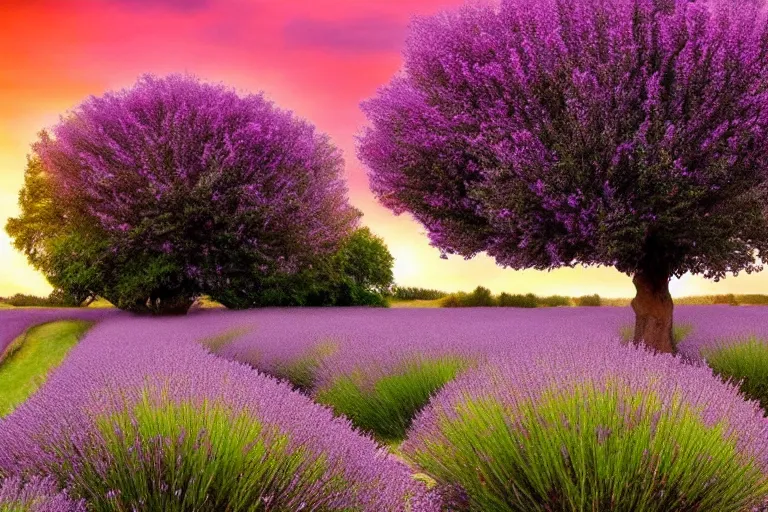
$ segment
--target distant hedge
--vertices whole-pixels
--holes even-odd
[[[686,297],[676,299],[676,303],[680,305],[712,305],[716,304],[731,305],[768,305],[768,295],[764,294],[720,294],[716,295],[710,295]]]
[[[81,305],[72,298],[59,290],[54,290],[49,296],[45,297],[18,293],[12,296],[5,298],[0,298],[0,302],[17,307],[77,307]]]
[[[448,293],[440,290],[415,287],[405,287],[395,286],[392,290],[391,294],[392,298],[399,300],[435,300],[443,298],[449,295]]]
[[[502,307],[534,308],[538,306],[538,301],[536,296],[531,293],[525,295],[502,293],[497,297],[497,306]]]
[[[526,308],[549,307],[572,306],[572,301],[569,297],[557,295],[541,297],[532,293],[524,294],[512,294],[504,292],[497,296],[493,295],[489,289],[480,286],[470,293],[459,292],[448,295],[441,301],[441,307],[511,307]],[[600,305],[600,299],[599,295],[587,296],[586,302],[595,301]]]
[[[603,305],[600,297],[597,293],[592,295],[587,295],[579,297],[574,299],[575,305],[580,307],[589,306],[595,307]]]
[[[586,307],[606,306],[625,307],[630,306],[631,298],[604,298],[594,294],[571,298],[566,296],[556,295],[542,297],[532,293],[524,294],[512,294],[504,292],[495,297],[487,288],[479,287],[472,292],[458,292],[445,295],[440,303],[440,307],[481,307],[485,306],[526,308],[571,306]],[[690,296],[675,299],[676,304],[681,305],[768,305],[768,294],[720,294],[716,295]]]

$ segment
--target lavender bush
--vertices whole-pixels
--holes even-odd
[[[200,313],[186,321],[125,318],[99,324],[86,336],[38,393],[0,424],[0,476],[53,476],[100,510],[141,508],[147,504],[162,504],[168,510],[182,510],[191,503],[206,511],[231,506],[233,510],[271,510],[270,502],[279,510],[298,510],[301,502],[319,504],[313,509],[376,511],[435,510],[433,499],[410,474],[410,470],[371,440],[353,431],[348,421],[339,418],[288,387],[245,366],[211,356],[194,341],[232,327],[233,320],[248,324],[248,315]],[[270,484],[249,480],[259,475],[267,476]],[[205,472],[206,478],[194,481],[197,469]],[[257,497],[245,507],[243,499]]]
[[[672,343],[676,353],[678,352],[678,348],[681,342],[690,334],[693,329],[692,324],[678,324],[673,325],[673,332]],[[634,338],[634,326],[629,324],[621,327],[620,334],[622,341],[626,343],[633,342]]]
[[[768,325],[765,312],[758,307],[734,307],[726,305],[714,305],[710,306],[678,307],[677,322],[681,325],[691,325],[691,329],[679,346],[679,354],[689,360],[702,360],[702,353],[711,347],[736,343],[751,338],[768,339]]]
[[[329,384],[319,389],[315,395],[316,402],[331,406],[336,413],[345,415],[356,427],[373,434],[383,443],[396,443],[402,441],[414,417],[442,387],[471,365],[473,361],[459,357],[443,356],[434,358],[414,357],[405,360],[382,376],[375,378],[369,377],[370,368],[362,367],[350,375],[342,375]]]
[[[247,321],[254,329],[237,337],[216,351],[221,356],[246,362],[266,373],[275,374],[283,368],[310,356],[315,360],[312,369],[315,390],[330,385],[339,377],[362,373],[369,384],[391,373],[413,357],[432,359],[448,355],[477,360],[494,356],[522,356],[553,345],[569,350],[575,345],[586,342],[600,346],[617,344],[619,328],[631,318],[629,312],[616,308],[555,308],[526,310],[489,308],[372,310],[364,308],[352,308],[332,311],[310,308],[300,310],[274,309],[241,313],[232,319],[229,328]]]
[[[617,332],[601,331],[599,323],[576,309],[556,315],[515,313],[506,314],[480,309],[457,313],[444,310],[395,310],[382,312],[355,309],[330,313],[319,310],[259,312],[258,328],[217,349],[218,354],[245,362],[269,374],[289,380],[293,385],[310,393],[318,402],[329,405],[338,413],[350,418],[355,426],[373,434],[384,443],[401,441],[413,417],[444,384],[469,367],[493,356],[511,357],[515,354],[524,357],[538,348],[556,344],[572,351],[572,344],[587,340],[598,345],[618,343]],[[596,315],[609,325],[618,325],[619,318],[626,316],[619,310],[604,309]]]
[[[620,510],[665,511],[711,510],[743,512],[761,504],[768,491],[768,424],[756,402],[745,402],[734,387],[718,382],[707,368],[689,366],[667,355],[654,356],[640,349],[595,347],[583,344],[575,352],[547,351],[528,361],[501,360],[449,383],[416,420],[402,451],[436,479],[453,504],[451,510],[538,511]]]
[[[715,373],[725,380],[737,384],[744,395],[750,399],[759,401],[764,410],[768,412],[768,342],[764,339],[753,338],[742,340],[716,343],[702,349],[702,357]]]

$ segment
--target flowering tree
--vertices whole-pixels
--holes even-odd
[[[670,351],[673,305],[668,289],[669,278],[689,272],[717,280],[728,274],[762,269],[756,257],[768,248],[768,224],[765,213],[768,124],[768,35],[763,1],[706,0],[502,0],[500,7],[471,7],[414,22],[405,53],[405,69],[362,107],[371,123],[359,140],[359,157],[369,167],[371,188],[382,203],[397,213],[408,211],[428,229],[431,243],[445,253],[471,257],[484,250],[504,267],[543,269],[577,265],[610,265],[631,276],[638,292],[632,304],[636,317],[634,339],[661,351]]]
[[[105,297],[124,309],[159,312],[185,312],[196,296],[230,287],[243,277],[295,272],[319,257],[333,252],[355,227],[360,214],[348,204],[340,152],[310,124],[272,105],[260,95],[240,96],[224,86],[205,84],[191,77],[174,75],[163,78],[143,76],[133,88],[87,99],[33,146],[35,157],[30,159],[25,188],[21,194],[22,215],[8,222],[7,230],[32,262],[60,286],[61,276],[78,277],[78,286]]]

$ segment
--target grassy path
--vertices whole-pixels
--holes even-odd
[[[31,328],[8,347],[10,351],[0,365],[0,417],[7,415],[36,391],[45,380],[49,372],[61,364],[68,353],[93,323],[79,320],[47,322]]]

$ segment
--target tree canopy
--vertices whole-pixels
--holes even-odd
[[[7,230],[16,244],[56,287],[98,294],[121,308],[137,311],[184,312],[198,295],[228,289],[245,277],[295,273],[318,258],[335,252],[356,226],[359,212],[348,204],[340,151],[311,125],[257,95],[242,96],[222,85],[209,84],[188,76],[157,77],[146,74],[131,88],[89,98],[62,118],[50,132],[42,132],[33,149],[20,198],[21,216],[8,222]]]
[[[409,212],[427,228],[431,243],[445,253],[471,257],[483,250],[507,267],[545,269],[577,265],[608,265],[648,283],[651,293],[667,290],[668,278],[689,272],[717,280],[728,274],[762,269],[756,257],[768,250],[768,223],[766,219],[766,173],[768,138],[768,39],[764,1],[707,0],[502,0],[500,6],[472,6],[415,21],[406,45],[404,70],[362,107],[371,123],[359,139],[358,156],[368,166],[371,186],[379,200],[396,213]]]

